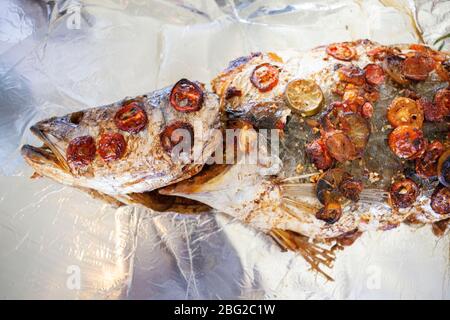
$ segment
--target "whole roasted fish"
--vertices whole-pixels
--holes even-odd
[[[162,203],[173,201],[173,197],[182,197],[206,204],[270,235],[285,248],[299,251],[315,269],[321,271],[321,264],[331,266],[335,250],[341,244],[350,244],[365,230],[388,230],[406,221],[410,223],[438,223],[441,231],[450,216],[449,138],[450,92],[448,88],[450,77],[450,56],[421,45],[385,46],[366,40],[324,46],[305,52],[256,53],[235,60],[211,82],[214,94],[207,92],[202,85],[183,79],[173,86],[145,96],[125,100],[115,104],[41,122],[32,127],[32,131],[44,141],[44,148],[24,146],[23,153],[26,160],[38,173],[63,183],[95,192],[123,203],[138,203],[157,210],[166,208]],[[224,143],[224,135],[215,130],[220,127],[237,132],[231,141],[238,141],[231,149],[248,155],[257,148],[259,157],[249,162],[247,156],[225,164],[221,153],[227,156],[231,150]],[[251,142],[260,137],[261,129],[272,129],[280,133],[281,154],[269,154],[268,150],[277,150],[274,139],[269,139],[270,144]],[[201,170],[211,154],[216,163]],[[194,148],[183,148],[175,158],[173,151],[186,144]],[[334,245],[328,249],[312,241]],[[195,120],[204,125],[197,130]]]

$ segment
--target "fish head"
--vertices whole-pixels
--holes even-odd
[[[109,105],[87,109],[59,117],[55,117],[38,122],[30,128],[31,132],[43,142],[44,146],[40,148],[28,145],[22,146],[22,155],[38,174],[44,175],[63,183],[90,188],[109,194],[123,194],[153,190],[191,176],[199,171],[220,142],[220,119],[219,104],[217,96],[206,91],[201,83],[182,79],[175,85],[144,95],[133,98],[127,98]]]

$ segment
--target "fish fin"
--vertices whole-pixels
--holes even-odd
[[[118,208],[125,205],[125,204],[114,197],[98,191],[93,189],[81,187],[76,187],[76,188],[89,194],[92,198],[103,201],[107,203],[116,208]]]
[[[309,238],[298,233],[292,231],[277,229],[273,229],[268,233],[277,243],[281,248],[299,253],[306,261],[310,265],[312,269],[323,275],[328,280],[333,281],[335,280],[322,269],[323,267],[332,268],[335,257],[335,251],[341,247],[338,245],[334,245],[329,248],[324,248],[326,244],[320,245],[315,242],[311,242]]]
[[[189,199],[176,196],[172,196],[160,194],[157,189],[153,191],[140,193],[131,193],[126,195],[127,201],[131,205],[138,204],[151,209],[158,212],[173,212],[183,214],[199,214],[207,212],[211,210],[210,207],[197,201]]]

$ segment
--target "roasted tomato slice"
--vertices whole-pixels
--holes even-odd
[[[266,92],[271,90],[278,84],[279,78],[279,68],[271,64],[268,63],[264,63],[259,65],[254,69],[250,78],[251,83],[261,92]]]
[[[424,118],[426,121],[433,122],[440,122],[444,120],[444,111],[438,108],[434,103],[430,102],[427,98],[423,97],[421,97],[421,98],[417,100],[417,103],[423,111],[424,113]]]
[[[339,60],[348,61],[352,60],[356,55],[356,49],[351,44],[343,43],[336,43],[328,46],[326,49],[327,54],[328,54]]]
[[[445,214],[449,214],[450,212],[450,188],[442,186],[443,185],[438,185],[433,193],[431,197],[431,207],[436,213],[444,215]]]
[[[351,112],[347,113],[336,104],[335,108],[331,109],[323,119],[323,126],[325,130],[330,131],[336,130],[340,130],[346,134],[350,139],[354,146],[356,152],[355,156],[361,155],[365,148],[367,144],[370,134],[370,127],[368,121],[358,114]]]
[[[435,67],[435,63],[433,59],[427,55],[419,53],[417,53],[410,57],[406,58],[403,62],[403,75],[407,78],[413,80],[419,81],[426,80],[429,74]]]
[[[354,144],[348,135],[340,131],[333,131],[335,132],[328,133],[325,142],[326,147],[331,156],[339,162],[343,162],[357,158],[358,153]]]
[[[368,83],[372,85],[379,85],[383,83],[385,79],[383,68],[376,64],[369,64],[364,68],[365,72],[365,78],[367,82]]]
[[[409,80],[403,75],[403,70],[402,65],[403,67],[404,58],[401,57],[397,55],[389,54],[384,58],[383,63],[382,65],[384,70],[391,78],[393,80],[399,84],[404,85],[408,84]]]
[[[344,66],[338,69],[338,75],[340,80],[346,82],[361,86],[365,83],[365,71],[362,69],[354,65],[349,65],[351,66]]]
[[[409,179],[403,179],[392,184],[390,192],[390,195],[393,205],[398,208],[407,208],[412,206],[419,194],[419,188],[415,182]]]
[[[115,114],[114,121],[116,125],[120,130],[125,131],[131,133],[138,133],[146,127],[148,120],[147,115],[144,109],[140,106],[138,102],[133,101],[126,104],[119,109]]]
[[[389,135],[388,142],[390,148],[394,154],[400,158],[410,160],[415,159],[423,155],[426,149],[427,143],[423,136],[423,132],[419,129],[411,126],[399,126],[392,131]]]
[[[181,112],[194,112],[200,110],[202,106],[203,102],[203,91],[197,83],[185,79],[181,79],[175,84],[170,93],[169,100],[172,107]]]
[[[450,187],[450,149],[444,152],[440,157],[438,161],[438,173],[439,181],[444,185],[448,187]]]
[[[348,177],[343,179],[341,183],[339,185],[339,189],[343,196],[355,202],[359,201],[360,193],[361,193],[363,189],[363,185],[362,181],[359,180],[352,177]]]
[[[448,59],[437,64],[436,67],[436,71],[440,78],[444,81],[450,81],[450,59]]]
[[[95,158],[96,153],[96,149],[95,142],[94,138],[90,136],[80,136],[70,141],[68,147],[66,151],[66,157],[68,162],[72,165],[76,167],[81,167],[89,165]]]
[[[371,118],[373,115],[374,110],[373,105],[369,102],[367,102],[361,107],[359,113],[360,111],[361,116],[367,119]]]
[[[161,144],[163,148],[167,153],[171,153],[174,147],[181,143],[185,140],[186,148],[192,149],[194,145],[194,130],[191,124],[185,122],[179,121],[175,122],[170,124],[166,127],[164,129],[160,134],[160,138]]]
[[[439,141],[434,141],[429,143],[426,149],[425,153],[423,157],[416,160],[415,167],[417,175],[425,179],[435,177],[437,176],[437,170],[439,157],[443,154],[444,150],[445,150],[443,144]]]
[[[342,215],[342,208],[339,202],[331,202],[329,203],[328,203],[316,213],[316,218],[325,222],[328,224],[333,224],[339,220]]]
[[[388,108],[387,114],[387,118],[389,122],[394,128],[403,125],[407,125],[419,128],[421,128],[423,124],[424,118],[424,113],[421,107],[413,100],[408,98],[402,97],[398,97],[393,100]]]
[[[450,115],[450,89],[441,89],[435,94],[434,101],[436,108],[442,113],[444,117],[446,117]]]
[[[310,161],[314,164],[317,169],[321,170],[325,170],[329,168],[333,165],[333,159],[328,152],[322,140],[319,139],[314,141],[307,145],[305,151]]]
[[[118,133],[105,133],[100,136],[98,143],[98,152],[101,158],[107,162],[119,159],[125,154],[127,146],[126,142],[122,134]]]

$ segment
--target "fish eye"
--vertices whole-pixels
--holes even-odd
[[[74,124],[79,125],[82,120],[84,116],[84,112],[82,111],[77,111],[79,112],[75,112],[70,115],[69,121]]]

